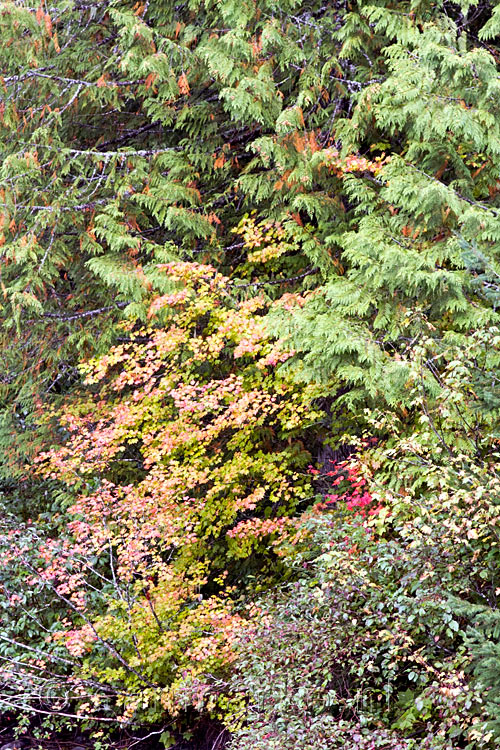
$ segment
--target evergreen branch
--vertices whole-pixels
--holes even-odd
[[[30,71],[23,74],[5,77],[1,79],[4,84],[18,83],[22,83],[33,78],[40,78],[57,81],[62,83],[87,87],[99,87],[98,81],[89,81],[82,79],[78,79],[54,75],[46,74],[39,71]],[[120,87],[143,84],[145,79],[136,79],[138,80],[118,81],[111,81],[104,83],[109,87]]]
[[[65,152],[73,155],[94,156],[110,158],[113,157],[151,156],[184,150],[181,146],[177,146],[164,148],[150,149],[138,149],[126,151],[100,151],[96,149],[65,149]],[[30,148],[54,148],[53,144],[40,144],[32,143],[25,145]]]
[[[53,319],[64,321],[69,321],[98,315],[111,310],[124,308],[131,302],[117,302],[116,304],[103,307],[92,310],[68,315],[64,315],[53,313],[44,313],[43,317]]]
[[[161,124],[159,120],[153,122],[146,125],[129,131],[118,138],[110,140],[98,145],[98,149],[104,148],[114,144],[122,142],[138,136],[153,129]]]
[[[496,216],[500,216],[500,211],[496,210],[490,206],[476,201],[463,195],[448,185],[446,185],[437,178],[431,175],[419,168],[414,164],[405,160],[403,160],[406,166],[428,178],[431,181],[445,187],[453,193],[456,197],[470,205],[476,206],[481,209],[490,212]]]

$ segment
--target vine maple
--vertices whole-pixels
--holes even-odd
[[[229,293],[228,279],[210,266],[183,262],[159,266],[164,291],[152,297],[147,325],[135,321],[123,325],[123,340],[103,356],[81,366],[87,386],[85,393],[66,402],[63,412],[47,412],[45,420],[56,420],[63,441],[37,456],[37,474],[62,486],[72,499],[67,510],[67,526],[59,539],[42,540],[31,574],[32,582],[43,582],[70,610],[70,617],[55,629],[51,637],[81,663],[79,675],[117,687],[124,681],[129,689],[115,700],[123,704],[119,720],[130,720],[138,706],[150,705],[150,711],[180,711],[177,696],[193,677],[222,674],[234,657],[232,647],[241,619],[233,601],[256,576],[262,583],[273,576],[269,562],[276,559],[276,548],[295,524],[292,515],[313,501],[314,493],[307,468],[311,458],[300,439],[305,430],[317,429],[324,416],[313,404],[316,389],[297,385],[277,373],[276,365],[288,355],[267,337],[262,316],[268,304],[262,296],[235,301]],[[84,714],[104,711],[101,701],[79,706]],[[128,694],[140,688],[140,699],[133,701]]]

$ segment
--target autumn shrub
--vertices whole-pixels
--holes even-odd
[[[147,325],[131,322],[123,326],[122,340],[104,356],[84,364],[86,391],[67,401],[63,411],[46,413],[61,442],[37,457],[36,471],[65,497],[57,535],[42,535],[28,524],[4,537],[3,560],[8,576],[54,600],[50,620],[45,627],[39,668],[45,677],[56,655],[68,661],[71,682],[79,687],[66,700],[84,718],[155,721],[184,709],[175,698],[181,686],[195,677],[210,675],[195,699],[199,709],[206,704],[214,710],[218,695],[211,687],[234,660],[233,643],[242,621],[236,605],[247,589],[266,586],[279,579],[283,568],[277,548],[285,533],[294,533],[294,516],[313,502],[314,493],[307,467],[312,459],[303,442],[303,434],[320,430],[324,415],[313,406],[314,391],[282,378],[275,367],[289,355],[268,338],[263,325],[265,298],[233,299],[226,278],[207,265],[174,262],[159,269],[166,292],[152,297]],[[10,617],[18,616],[26,599],[10,596]],[[25,649],[30,650],[31,630],[24,628]],[[63,711],[60,698],[51,707]]]

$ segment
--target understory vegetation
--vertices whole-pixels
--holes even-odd
[[[23,0],[1,0],[0,7],[0,714],[4,726],[42,742],[76,728],[98,750],[111,746],[121,731],[133,747],[145,736],[174,749],[209,727],[211,750],[494,750],[500,736],[500,3],[438,0],[302,2],[298,0],[63,0],[32,5]]]

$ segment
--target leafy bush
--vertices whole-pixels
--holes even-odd
[[[248,697],[247,721],[235,734],[231,747],[235,750],[254,748],[285,750],[296,748],[343,748],[348,743],[357,748],[425,749],[496,746],[487,727],[479,723],[485,719],[483,699],[485,685],[471,683],[466,671],[470,663],[463,636],[463,620],[456,616],[449,594],[465,585],[448,572],[458,560],[444,554],[438,536],[428,535],[425,544],[417,548],[399,535],[386,540],[351,514],[342,513],[309,522],[317,555],[302,556],[301,579],[258,603],[259,621],[247,630],[245,638],[240,641],[241,656],[233,686]]]
[[[123,326],[123,340],[103,357],[85,364],[87,390],[65,402],[64,410],[45,414],[59,432],[61,443],[38,456],[37,471],[66,497],[57,536],[39,538],[36,529],[14,530],[4,538],[4,564],[8,565],[7,579],[49,593],[57,603],[54,611],[65,616],[45,629],[50,651],[41,668],[44,675],[63,644],[68,652],[71,681],[87,686],[80,700],[74,691],[78,715],[105,718],[118,707],[117,721],[159,720],[166,711],[175,716],[183,707],[175,696],[184,683],[208,672],[214,679],[225,674],[234,657],[232,645],[241,622],[234,603],[248,589],[279,578],[281,566],[275,549],[300,508],[310,504],[314,495],[306,468],[311,458],[300,439],[305,430],[318,429],[324,417],[310,404],[315,391],[289,382],[276,373],[276,364],[289,356],[266,337],[262,321],[266,301],[261,297],[232,302],[227,279],[210,267],[191,263],[174,263],[161,268],[166,293],[154,297],[149,310],[150,326],[129,323]],[[13,620],[25,604],[25,598],[14,595],[8,599]],[[24,627],[25,648],[29,650],[32,631]],[[203,703],[203,689],[195,699],[199,709]]]

